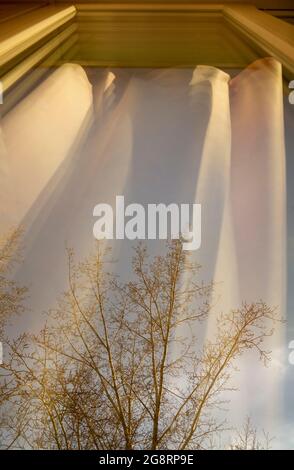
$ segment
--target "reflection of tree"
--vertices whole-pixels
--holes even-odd
[[[5,323],[13,314],[24,312],[23,302],[26,292],[26,288],[18,286],[15,282],[9,279],[9,276],[13,267],[20,262],[21,258],[20,240],[21,238],[21,229],[13,230],[1,238],[0,239],[0,335],[2,336]]]
[[[257,430],[252,423],[250,418],[248,416],[241,430],[237,432],[236,436],[232,445],[231,444],[231,449],[236,450],[269,450],[272,442],[273,438],[270,437],[268,433],[264,432],[262,436],[258,436]]]
[[[59,300],[57,308],[49,313],[48,323],[38,336],[24,335],[10,345],[11,358],[3,367],[10,380],[8,387],[15,387],[13,410],[5,431],[11,443],[32,448],[85,449],[198,449],[210,445],[213,437],[224,429],[226,424],[216,418],[216,412],[223,402],[222,392],[232,390],[231,379],[237,359],[248,350],[255,350],[259,359],[266,362],[269,354],[263,349],[263,339],[272,332],[267,328],[276,320],[273,311],[263,303],[244,304],[238,309],[219,316],[215,335],[202,346],[196,339],[201,321],[206,319],[211,309],[209,301],[213,286],[197,282],[199,267],[190,262],[179,241],[169,245],[166,255],[149,260],[145,247],[140,246],[136,249],[133,261],[134,276],[131,282],[122,284],[106,270],[106,254],[102,255],[100,247],[86,262],[75,264],[73,252],[69,250],[69,288]]]
[[[22,232],[20,228],[15,230],[12,230],[0,239],[0,331],[1,351],[5,324],[15,314],[19,314],[24,312],[24,308],[23,304],[27,291],[25,287],[20,287],[17,283],[10,279],[11,272],[13,268],[21,259],[21,253],[20,242]],[[0,406],[3,407],[7,405],[7,401],[10,399],[14,392],[15,382],[12,383],[9,378],[6,383],[5,373],[1,376],[0,387]],[[0,430],[5,427],[6,420],[5,411],[0,414]]]

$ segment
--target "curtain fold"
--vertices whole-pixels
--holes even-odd
[[[232,209],[233,230],[236,249],[238,276],[239,301],[262,300],[276,309],[280,319],[285,318],[286,280],[286,187],[282,76],[282,68],[279,62],[271,58],[267,58],[255,62],[230,81],[231,121],[232,125],[231,184],[230,196]],[[269,427],[274,421],[276,426],[283,402],[283,392],[281,387],[284,377],[286,361],[283,348],[285,343],[284,326],[279,324],[273,336],[269,338],[267,347],[272,351],[272,363],[270,369],[260,368],[258,374],[259,392],[257,398],[259,403],[263,403],[266,392],[267,421],[264,425]],[[247,380],[253,370],[252,364],[249,360],[243,367],[243,382],[240,387],[247,386],[247,397],[245,403],[247,407],[255,388],[255,383]]]
[[[272,305],[280,305],[285,293],[285,237],[286,209],[285,157],[282,80],[281,64],[270,58],[257,61],[241,73],[230,82],[230,91],[232,134],[231,196],[234,222],[234,232],[238,254],[242,261],[239,266],[240,297],[245,299],[249,295],[264,298]]]
[[[65,64],[55,71],[40,85],[26,97],[10,112],[1,120],[2,148],[1,154],[0,179],[1,202],[0,209],[2,230],[6,227],[19,224],[25,217],[27,213],[37,201],[45,187],[49,184],[57,169],[61,168],[70,152],[73,152],[91,122],[92,108],[93,103],[91,86],[82,67],[72,64]]]

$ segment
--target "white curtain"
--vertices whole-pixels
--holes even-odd
[[[226,73],[213,67],[199,66],[194,70],[128,70],[96,71],[92,90],[85,73],[79,66],[65,65],[55,72],[8,114],[1,122],[0,203],[2,227],[22,223],[25,228],[25,261],[15,274],[16,278],[31,285],[31,316],[17,328],[40,326],[40,312],[51,305],[57,295],[66,285],[65,242],[74,247],[80,256],[87,254],[93,245],[93,207],[100,202],[114,204],[116,195],[123,194],[127,202],[148,203],[193,202],[202,203],[202,246],[195,256],[203,267],[202,275],[205,280],[213,279],[218,287],[219,296],[215,312],[238,306],[241,302],[263,300],[279,309],[279,314],[283,316],[285,305],[285,165],[282,81],[281,66],[275,59],[260,59],[232,78]],[[240,375],[240,394],[233,405],[240,416],[255,412],[268,430],[279,416],[280,392],[283,376],[283,367],[280,356],[283,334],[282,325],[269,341],[274,353],[273,365],[267,370],[243,360]],[[117,271],[126,278],[130,271],[131,241],[113,241],[113,249],[118,258]],[[214,327],[213,313],[203,334],[209,336]],[[150,250],[160,250],[161,242],[149,241]],[[89,131],[89,118],[94,121]],[[82,134],[83,145],[79,145]]]

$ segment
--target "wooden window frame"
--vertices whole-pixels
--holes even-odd
[[[190,13],[190,12],[209,15],[221,15],[237,33],[255,48],[261,56],[273,56],[282,63],[284,78],[291,81],[294,77],[294,25],[290,24],[251,5],[218,3],[212,4],[133,4],[109,4],[103,3],[93,4],[74,4],[54,6],[41,6],[24,15],[20,14],[1,22],[0,35],[0,77],[4,94],[10,91],[17,83],[46,59],[46,65],[53,64],[58,58],[58,52],[63,51],[78,40],[77,23],[89,15],[99,15],[106,11],[116,13],[134,12],[141,14],[156,12],[167,13],[173,12]],[[42,41],[40,47],[37,45]]]

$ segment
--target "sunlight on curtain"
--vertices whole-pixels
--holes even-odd
[[[204,267],[206,279],[213,279],[216,287],[215,314],[211,314],[206,329],[206,338],[210,338],[215,328],[215,319],[218,312],[237,307],[242,302],[263,300],[278,309],[280,319],[284,317],[286,281],[285,252],[286,203],[285,192],[285,155],[283,109],[282,76],[281,66],[275,59],[263,59],[256,62],[232,79],[221,71],[210,67],[196,67],[191,81],[192,95],[201,114],[204,106],[209,112],[201,153],[201,160],[196,189],[195,201],[202,204],[203,244],[196,258]],[[273,351],[273,360],[270,368],[266,369],[247,358],[240,361],[239,387],[242,398],[235,401],[236,413],[245,413],[253,406],[255,416],[259,414],[266,393],[266,425],[268,429],[279,418],[282,404],[282,385],[285,369],[283,358],[284,330],[283,325],[278,325],[275,335],[268,340],[268,348]]]
[[[93,207],[100,202],[114,205],[115,195],[124,194],[126,202],[151,203],[202,203],[202,246],[194,256],[202,266],[202,278],[216,282],[215,313],[238,306],[243,301],[252,302],[260,299],[277,308],[281,317],[285,313],[285,164],[282,81],[281,65],[275,59],[260,59],[232,79],[227,73],[212,67],[198,66],[194,71],[184,70],[98,71],[93,84],[93,92],[84,71],[79,66],[65,65],[55,72],[3,119],[0,168],[1,184],[1,224],[29,222],[26,238],[25,264],[15,274],[21,282],[31,283],[31,305],[34,317],[29,327],[38,322],[39,312],[51,306],[59,292],[67,286],[67,272],[64,248],[66,240],[82,256],[87,254],[93,245]],[[273,365],[267,370],[252,364],[249,359],[241,363],[240,386],[243,395],[234,402],[236,415],[243,416],[250,410],[268,417],[269,422],[278,419],[281,387],[284,372],[281,360],[283,329],[281,324],[276,335],[269,340],[269,347],[274,350]],[[118,262],[115,269],[125,278],[129,277],[133,242],[119,240],[112,243]],[[93,124],[84,145],[73,148],[85,133],[85,124],[93,108],[95,114]],[[215,325],[213,312],[202,336],[210,337]],[[149,246],[154,252],[162,250],[162,242],[149,241]],[[71,154],[69,165],[63,168],[62,163]]]
[[[91,86],[83,69],[76,65],[67,64],[62,66],[24,99],[3,119],[1,124],[2,138],[1,166],[2,170],[0,190],[0,201],[1,225],[11,226],[20,223],[28,212],[37,201],[42,191],[49,182],[51,178],[81,138],[81,132],[84,132],[91,116],[92,100]]]
[[[285,315],[286,273],[285,251],[286,247],[286,209],[285,154],[282,81],[282,67],[276,60],[269,58],[254,63],[231,81],[230,90],[232,134],[231,199],[238,272],[239,300],[243,301],[249,299],[262,299],[272,306],[277,307],[281,319]],[[284,352],[282,348],[284,337],[284,325],[279,325],[276,329],[274,336],[269,339],[268,346],[272,353],[273,360],[270,368],[257,371],[261,386],[259,399],[262,403],[266,392],[268,403],[268,421],[273,421],[279,414],[279,409],[282,405],[283,399],[280,386],[284,377],[285,367]],[[243,368],[244,383],[247,383],[248,395],[246,403],[254,392],[254,384],[247,379],[253,372],[252,363],[248,362]]]

